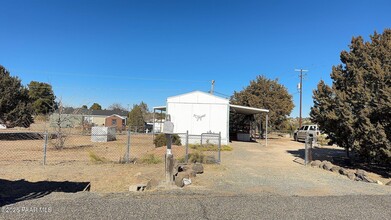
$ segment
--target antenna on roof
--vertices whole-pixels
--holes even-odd
[[[214,95],[212,94],[214,94],[214,90],[215,80],[212,80],[211,83],[211,87],[210,94]]]

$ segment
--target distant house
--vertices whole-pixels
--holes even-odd
[[[51,126],[56,126],[59,122],[61,127],[81,127],[86,124],[93,126],[99,126],[116,127],[117,130],[124,130],[126,126],[128,113],[127,111],[117,110],[93,110],[77,108],[64,108],[61,114],[61,119],[58,110],[51,115],[50,120]]]
[[[116,127],[118,131],[119,130],[125,130],[127,121],[127,116],[122,116],[115,114],[108,116],[105,119],[105,126],[110,127]]]

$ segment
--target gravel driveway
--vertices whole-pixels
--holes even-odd
[[[286,138],[279,139],[271,139],[267,147],[263,144],[256,143],[236,142],[231,143],[234,149],[232,152],[224,152],[221,166],[206,166],[206,172],[196,178],[196,186],[192,188],[198,188],[220,192],[228,193],[273,194],[285,196],[327,196],[332,195],[336,196],[343,195],[391,195],[391,186],[385,186],[354,181],[349,180],[347,177],[317,168],[307,167],[292,161],[296,158],[290,153],[304,147],[304,144],[292,141]]]

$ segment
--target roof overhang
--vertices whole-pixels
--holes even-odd
[[[115,116],[122,119],[126,119],[128,117],[124,117],[117,114],[113,114],[109,116],[104,117],[106,118],[110,117]]]
[[[243,114],[246,115],[250,115],[262,113],[267,113],[270,111],[266,109],[262,109],[250,107],[244,106],[234,105],[230,104],[230,111],[237,113]]]
[[[167,107],[166,109],[166,106],[156,106],[158,107],[153,107],[153,110],[157,110],[166,111]]]

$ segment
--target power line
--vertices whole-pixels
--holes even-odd
[[[228,98],[232,97],[230,96],[232,95],[229,95],[215,91],[214,92],[214,93],[225,97]]]
[[[89,77],[108,78],[113,78],[125,80],[132,80],[151,81],[155,81],[176,82],[181,82],[198,83],[202,83],[209,82],[211,81],[203,80],[196,80],[176,79],[155,78],[134,77],[131,77],[116,75],[111,74],[109,75],[92,74],[84,73],[69,73],[53,72],[35,71],[31,71],[29,72],[27,71],[22,73],[39,74],[51,75],[66,76]],[[23,72],[21,71],[17,71],[13,70],[16,72]]]
[[[303,79],[303,72],[308,72],[308,70],[300,69],[296,69],[293,71],[300,72],[300,76],[299,74],[300,80],[299,88],[300,92],[300,111],[299,116],[300,114],[299,119],[299,127],[303,126],[302,125],[302,91],[303,87],[302,83]]]

